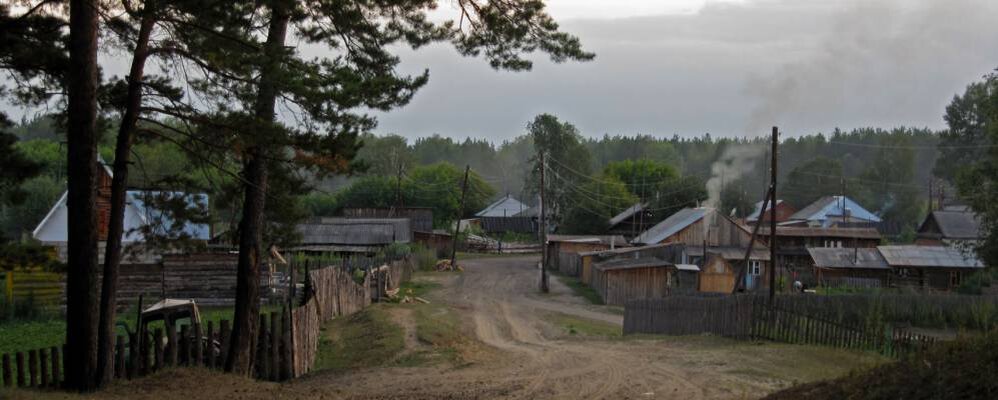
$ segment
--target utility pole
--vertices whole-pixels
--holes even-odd
[[[453,234],[451,258],[451,268],[455,269],[457,268],[456,257],[456,250],[458,241],[458,237],[460,229],[460,223],[464,212],[466,195],[469,175],[470,169],[470,165],[466,165],[466,168],[462,185],[462,191],[460,204]]]
[[[401,208],[403,204],[402,198],[401,187],[401,181],[403,173],[403,167],[401,162],[399,162],[397,170],[396,194],[396,208]]]
[[[775,286],[776,282],[775,277],[777,265],[777,243],[778,239],[776,217],[775,219],[775,211],[770,219],[770,254],[771,262],[769,278],[769,301],[772,306],[775,296]],[[774,210],[777,203],[778,144],[779,136],[778,127],[773,126],[772,131],[771,170],[771,192],[770,197]]]
[[[541,291],[546,294],[549,290],[548,286],[547,267],[548,258],[547,239],[547,235],[545,197],[545,177],[546,173],[545,156],[544,152],[540,152],[540,157],[540,207],[540,225],[542,250],[541,275]]]

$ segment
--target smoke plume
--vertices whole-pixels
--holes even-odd
[[[712,176],[707,182],[706,187],[708,194],[707,207],[719,207],[721,203],[721,192],[725,183],[729,183],[739,179],[749,172],[754,170],[757,161],[767,153],[765,145],[735,144],[727,147],[720,158],[712,164],[711,169]]]

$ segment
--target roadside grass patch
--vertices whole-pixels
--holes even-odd
[[[594,289],[584,284],[577,278],[571,277],[557,273],[552,273],[551,275],[555,276],[564,284],[570,288],[575,295],[582,297],[592,304],[603,305],[604,303],[600,296]]]
[[[392,322],[390,317],[382,305],[375,305],[349,316],[332,319],[321,328],[319,348],[314,370],[340,370],[380,366],[391,363],[405,350],[404,335],[401,327]]]
[[[430,281],[413,279],[413,280],[408,281],[401,284],[399,293],[400,299],[402,296],[417,297],[424,297],[429,292],[442,286],[440,283]]]
[[[455,364],[460,364],[464,361],[459,348],[469,342],[463,333],[460,318],[445,305],[433,303],[429,304],[413,304],[413,316],[415,320],[417,341],[432,348],[432,354],[425,355],[430,359],[436,358],[448,361]]]
[[[572,336],[610,338],[623,338],[621,327],[604,322],[562,313],[549,313],[549,320],[566,334]]]

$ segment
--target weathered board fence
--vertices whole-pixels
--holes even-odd
[[[368,269],[363,283],[357,283],[348,269],[332,267],[309,271],[309,277],[312,289],[303,305],[292,310],[291,314],[292,360],[292,377],[299,377],[309,372],[313,366],[317,356],[321,324],[339,316],[350,315],[363,309],[371,304],[373,300],[381,299],[390,291],[397,290],[401,283],[411,278],[413,267],[413,261],[408,257]]]
[[[180,324],[174,329],[154,328],[146,336],[133,333],[117,336],[114,351],[113,376],[118,379],[130,379],[175,366],[198,366],[220,370],[224,365],[224,354],[228,348],[231,323],[227,320],[221,320],[217,328],[212,320],[203,324]],[[61,364],[64,348],[52,347],[0,355],[0,376],[4,387],[56,388],[64,380]],[[255,365],[255,378],[267,380],[283,380],[291,377],[291,346],[289,313],[283,310],[259,315],[260,328],[257,343],[257,357]]]
[[[280,381],[301,376],[310,371],[317,355],[321,324],[333,318],[358,312],[372,304],[372,292],[379,289],[383,292],[398,289],[400,284],[411,277],[413,262],[407,257],[370,270],[359,284],[346,268],[334,266],[309,271],[310,293],[305,294],[307,301],[298,306],[260,315],[253,376],[260,380]],[[119,379],[130,379],[175,366],[198,366],[214,369],[223,368],[231,331],[230,321],[222,320],[217,327],[212,320],[201,324],[180,324],[172,329],[158,327],[145,334],[132,333],[117,336],[115,349],[114,376]],[[52,347],[0,355],[0,384],[6,387],[37,388],[56,388],[63,380],[61,362],[64,348]]]
[[[842,348],[875,351],[888,356],[899,357],[925,348],[935,343],[935,338],[915,334],[907,330],[876,321],[865,323],[846,322],[836,318],[832,311],[811,307],[806,302],[797,300],[803,296],[778,296],[771,305],[765,296],[755,295],[723,296],[674,296],[669,298],[632,300],[625,304],[623,334],[640,334],[691,335],[710,334],[744,340],[768,340],[786,343],[820,345]]]

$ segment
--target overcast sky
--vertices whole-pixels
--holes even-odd
[[[496,142],[523,134],[526,123],[539,113],[551,113],[578,126],[586,137],[608,134],[697,135],[705,133],[728,136],[759,135],[775,124],[791,135],[865,126],[886,127],[905,126],[944,128],[942,114],[951,97],[998,66],[998,0],[551,0],[548,7],[564,30],[580,37],[585,47],[598,55],[595,62],[554,64],[539,56],[533,71],[523,73],[495,72],[482,59],[462,58],[448,45],[403,52],[403,71],[416,73],[428,67],[432,80],[407,107],[380,115],[379,133],[395,133],[412,138],[436,133],[447,136],[487,138]],[[449,0],[443,0],[441,15],[448,13]]]

